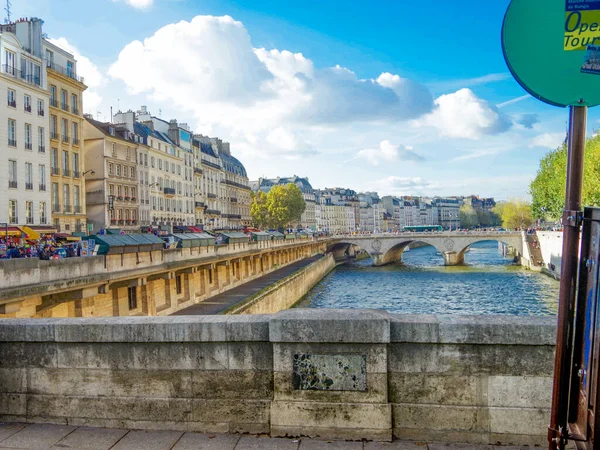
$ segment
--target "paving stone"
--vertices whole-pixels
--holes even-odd
[[[365,442],[364,446],[364,450],[427,450],[427,444],[425,443],[402,441],[397,441],[393,442]]]
[[[73,426],[46,424],[33,424],[27,426],[18,432],[1,442],[1,446],[12,448],[41,449],[50,447],[58,442],[77,428]]]
[[[530,447],[512,446],[505,446],[499,447],[495,446],[491,445],[475,444],[458,444],[460,443],[452,444],[437,443],[435,444],[428,444],[429,450],[496,450],[500,447],[503,450],[524,450]]]
[[[127,435],[116,444],[111,450],[171,450],[173,447],[183,434],[183,432],[169,431],[130,431]]]
[[[233,450],[240,437],[236,435],[218,434],[185,433],[173,448],[173,450]]]
[[[314,439],[302,439],[300,445],[299,450],[319,450],[323,449],[334,450],[363,450],[363,442],[333,441],[326,441]]]
[[[299,440],[292,439],[260,437],[248,436],[242,436],[234,450],[297,450],[299,446]]]
[[[120,440],[124,436],[128,433],[128,430],[85,427],[80,427],[72,433],[68,435],[54,446],[52,450],[70,449],[85,450],[108,450]]]
[[[0,442],[1,442],[16,433],[24,428],[27,424],[19,423],[0,423]]]

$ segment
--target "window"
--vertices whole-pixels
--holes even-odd
[[[74,63],[71,61],[67,61],[67,75],[70,77],[74,77],[75,75]]]
[[[57,132],[57,118],[55,115],[51,115],[50,118],[50,128],[51,138],[54,139],[58,139]]]
[[[171,163],[171,172],[174,173],[175,173],[175,164],[173,163]]]
[[[117,185],[117,197],[122,198],[122,193],[121,186],[119,185]]]
[[[39,190],[42,191],[46,191],[46,172],[45,165],[39,165]]]
[[[32,150],[32,129],[31,124],[25,123],[24,126],[24,131],[25,149],[28,150]]]
[[[66,90],[61,90],[61,107],[64,111],[68,111],[68,94]]]
[[[127,288],[128,292],[128,305],[130,310],[138,309],[137,308],[137,287],[135,286],[133,287],[129,287]]]
[[[34,220],[33,219],[33,202],[31,201],[26,201],[26,223],[29,224],[33,224]]]
[[[69,155],[68,151],[63,151],[62,154],[62,161],[63,175],[66,176],[70,176],[69,163]]]
[[[135,178],[136,177],[135,174],[135,169],[136,168],[132,167],[130,169],[130,176],[131,178]]]
[[[72,135],[74,145],[79,143],[78,134],[78,125],[76,122],[72,122]]]
[[[158,166],[161,171],[163,167],[163,163],[161,159],[159,159],[158,162]]]
[[[17,162],[13,160],[9,160],[9,188],[16,188],[18,187],[17,182]]]
[[[78,99],[77,95],[73,94],[72,93],[71,99],[72,113],[75,114],[79,114],[78,105]]]
[[[28,95],[24,95],[24,110],[27,112],[31,112],[31,97]]]
[[[73,189],[73,198],[74,212],[76,213],[80,213],[80,187],[74,184]]]
[[[213,283],[212,270],[213,269],[209,269],[208,272],[209,284],[212,284]]]
[[[54,63],[53,59],[54,55],[53,52],[47,49],[46,48],[45,54],[46,64],[47,62],[47,67],[53,67],[53,63]]]
[[[64,142],[68,142],[68,120],[66,119],[62,119],[61,121],[61,125],[62,141]]]
[[[151,167],[154,168],[155,168],[155,158],[153,157],[151,157]]]
[[[58,183],[52,183],[52,198],[53,212],[59,212],[60,208],[59,204],[59,187]]]
[[[136,198],[136,190],[133,186],[131,189],[131,196],[132,198]]]
[[[28,190],[33,190],[33,170],[32,163],[25,163],[25,188]]]
[[[13,90],[12,89],[8,89],[7,94],[7,103],[9,107],[11,107],[15,108],[16,106],[16,92]]]
[[[5,50],[5,58],[4,65],[6,66],[5,69],[6,73],[8,73],[14,76],[15,75],[16,57],[15,53],[9,50]]]
[[[109,163],[108,166],[108,173],[111,177],[113,175],[114,171],[114,167],[113,163]]]
[[[9,222],[15,224],[13,223],[18,223],[17,210],[17,201],[15,200],[9,200]]]
[[[38,99],[37,102],[37,111],[38,115],[43,116],[44,116],[44,102],[42,99]]]
[[[116,167],[116,174],[117,176],[121,176],[121,165],[117,164]]]
[[[38,127],[38,152],[43,153],[45,152],[45,131],[43,127]]]
[[[68,184],[64,184],[63,187],[63,196],[64,206],[65,212],[70,212],[70,188]]]
[[[50,102],[51,106],[56,107],[58,106],[57,101],[57,93],[56,95],[57,90],[56,86],[52,85],[50,87]]]
[[[46,224],[47,222],[46,203],[47,202],[40,202],[39,207],[40,224]]]
[[[146,154],[144,154],[144,164],[147,168],[148,164],[148,155]]]
[[[109,187],[109,195],[114,195],[114,185],[110,184]]]
[[[52,148],[51,151],[51,162],[52,174],[54,175],[58,175],[58,170],[57,172],[58,166],[58,151],[56,148]]]
[[[79,177],[79,154],[77,153],[73,153],[72,159],[73,171],[73,176],[75,177]]]
[[[16,121],[12,119],[8,119],[8,145],[11,146],[16,147],[17,144],[16,139]]]
[[[124,195],[127,200],[129,197],[129,188],[130,187],[126,186],[124,188]]]
[[[181,293],[182,295],[182,275],[177,275],[176,278],[176,293],[180,295]]]

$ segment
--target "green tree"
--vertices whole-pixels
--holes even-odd
[[[268,225],[267,194],[261,191],[255,193],[251,193],[251,200],[250,211],[252,219],[253,225],[258,228],[262,228]]]
[[[479,225],[478,215],[474,208],[470,205],[461,205],[459,212],[459,216],[461,227],[469,229]]]
[[[530,191],[532,198],[532,208],[534,217],[549,220],[558,220],[561,216],[564,207],[566,184],[567,148],[564,144],[555,150],[551,151],[542,158],[536,177],[530,184]],[[598,162],[600,158],[600,134],[586,140],[582,196],[582,203],[586,206],[595,206],[600,205],[600,166]]]
[[[501,218],[503,228],[516,229],[527,227],[531,225],[533,221],[531,204],[523,200],[511,200],[506,202],[499,202],[493,210],[493,212]]]
[[[306,204],[301,191],[295,184],[290,183],[286,185],[277,185],[271,188],[267,196],[268,225],[273,228],[280,229],[299,222],[302,214],[306,208]]]

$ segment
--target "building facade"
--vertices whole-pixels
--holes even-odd
[[[84,120],[82,110],[82,95],[86,88],[82,78],[77,76],[76,61],[72,55],[44,39],[43,43],[49,90],[49,111],[50,149],[52,220],[54,228],[61,232],[86,231],[85,175],[84,156],[84,142],[82,134]],[[39,141],[40,146],[45,144]]]
[[[0,119],[0,190],[3,194],[0,201],[0,223],[7,223],[11,226],[44,226],[50,223],[51,218],[50,205],[50,171],[48,147],[49,138],[48,121],[48,105],[49,101],[46,72],[43,60],[42,33],[42,20],[33,19],[0,25]]]

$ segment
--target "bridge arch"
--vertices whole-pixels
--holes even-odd
[[[443,249],[439,248],[434,243],[428,242],[424,239],[407,239],[397,243],[388,249],[382,257],[379,265],[385,265],[393,263],[402,261],[402,256],[407,247],[411,244],[416,243],[421,243],[426,245],[435,248],[437,252],[443,254]]]
[[[355,256],[357,249],[364,251],[370,255],[367,249],[364,248],[359,244],[355,242],[350,242],[340,241],[328,245],[326,249],[326,253],[332,253],[335,259],[342,259],[351,257]]]
[[[465,255],[471,246],[476,243],[481,242],[495,242],[504,244],[509,246],[516,250],[516,251],[520,257],[523,253],[522,242],[523,240],[509,237],[505,238],[499,237],[482,237],[473,240],[457,252],[458,264],[464,264]]]

